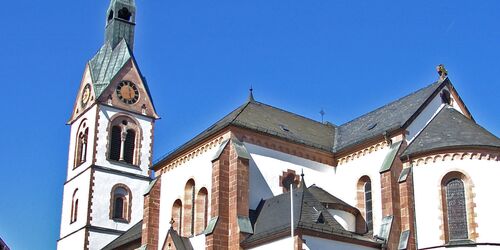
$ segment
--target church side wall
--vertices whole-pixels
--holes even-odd
[[[192,178],[195,182],[195,193],[197,194],[201,188],[206,188],[208,191],[208,201],[210,202],[211,199],[210,194],[212,187],[212,159],[220,146],[217,145],[207,149],[192,158],[187,160],[171,169],[161,174],[161,187],[159,231],[159,240],[158,249],[162,249],[165,238],[170,227],[170,221],[172,218],[172,206],[177,199],[181,200],[183,204],[185,203],[184,198],[185,187],[187,182]],[[211,212],[210,208],[212,206],[208,203],[208,217],[210,217]],[[193,241],[198,243],[198,240]]]
[[[107,167],[136,174],[140,174],[146,176],[148,176],[149,167],[151,156],[153,121],[149,118],[130,114],[130,116],[135,118],[138,122],[141,129],[140,154],[139,167],[134,166],[118,162],[110,162],[107,158],[108,151],[109,125],[112,118],[119,113],[126,114],[130,113],[106,106],[100,106],[98,125],[98,130],[96,151],[101,153],[97,155],[95,164],[100,166]]]
[[[89,250],[100,250],[120,235],[118,234],[112,234],[90,231],[89,234]]]
[[[95,105],[84,114],[71,125],[70,138],[68,158],[68,168],[67,179],[68,181],[87,169],[88,167],[92,165],[93,158],[94,156],[93,147],[95,140],[94,136],[95,132],[95,125],[96,119],[97,105]],[[85,162],[78,166],[75,165],[76,147],[77,138],[80,126],[85,119],[88,129],[89,129],[88,134],[87,153]]]
[[[101,171],[97,168],[94,174],[94,191],[92,195],[92,203],[91,224],[94,226],[113,229],[123,231],[127,230],[143,218],[143,207],[144,199],[143,195],[149,184],[149,181],[141,179],[132,178],[128,176],[117,175]],[[110,218],[111,200],[111,196],[112,188],[117,184],[124,184],[131,190],[132,200],[130,222],[127,223],[113,220]]]
[[[385,158],[390,150],[389,146],[385,145],[378,149],[374,148],[371,153],[367,151],[364,155],[362,154],[353,155],[350,160],[339,163],[337,167],[335,180],[332,181],[334,185],[329,185],[333,188],[327,190],[327,191],[353,206],[358,207],[357,195],[358,189],[357,185],[362,176],[368,176],[371,181],[372,197],[373,219],[373,231],[376,235],[379,231],[382,219],[382,206],[381,179],[380,170]],[[360,212],[364,215],[364,210]]]
[[[444,245],[443,213],[441,199],[441,182],[443,177],[448,173],[454,171],[458,171],[469,177],[472,184],[471,189],[465,188],[467,203],[472,196],[474,206],[473,222],[477,224],[476,230],[477,234],[476,243],[493,243],[500,244],[500,239],[497,232],[498,222],[497,201],[494,196],[500,171],[500,161],[492,159],[471,159],[470,155],[465,159],[461,160],[455,158],[454,161],[451,154],[446,157],[429,158],[426,163],[423,161],[414,162],[413,170],[417,231],[418,247],[421,248]]]
[[[88,170],[75,178],[71,181],[65,184],[63,194],[63,202],[61,219],[60,238],[62,238],[80,229],[86,225],[87,221],[88,202],[90,182],[91,174],[91,169],[86,169]],[[73,195],[76,189],[78,189],[76,196],[78,199],[77,218],[75,222],[71,223],[71,211],[73,199]],[[68,241],[68,238],[61,240],[62,241]],[[75,235],[70,237],[74,239]]]

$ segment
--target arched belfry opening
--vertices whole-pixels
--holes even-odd
[[[114,16],[114,11],[113,10],[109,10],[111,11],[109,12],[107,20],[108,22],[112,20]]]
[[[124,7],[122,8],[118,11],[118,18],[128,21],[132,20],[131,19],[132,13],[127,9],[129,8]]]

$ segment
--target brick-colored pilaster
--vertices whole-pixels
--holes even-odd
[[[399,187],[400,191],[401,218],[401,231],[410,230],[410,235],[408,241],[408,245],[407,249],[412,250],[416,249],[416,244],[414,235],[415,229],[414,205],[413,188],[413,180],[411,172],[405,181],[401,183]]]
[[[159,223],[160,201],[161,177],[159,176],[155,184],[152,188],[150,192],[145,196],[144,201],[144,212],[143,216],[142,237],[142,245],[147,245],[147,249],[157,249],[159,242]]]
[[[249,160],[244,158],[239,157],[234,147],[234,144],[231,144],[229,162],[229,207],[231,208],[229,211],[229,249],[236,250],[241,248],[239,243],[245,239],[245,234],[239,232],[238,216],[242,216],[249,217],[249,206],[248,202],[249,192]]]
[[[294,249],[297,250],[303,250],[303,242],[302,237],[301,235],[298,235],[294,236]]]
[[[400,226],[401,221],[400,219],[401,213],[400,208],[399,189],[399,185],[398,181],[402,168],[402,163],[398,157],[396,157],[389,171],[381,173],[381,187],[382,209],[382,217],[393,215],[393,222],[389,237],[387,243],[387,249],[391,250],[394,249],[398,249],[399,240],[401,231]]]
[[[229,221],[229,166],[230,146],[226,145],[219,158],[212,162],[212,179],[211,202],[211,218],[218,216],[218,221],[212,234],[206,236],[206,250],[221,250],[228,249]]]

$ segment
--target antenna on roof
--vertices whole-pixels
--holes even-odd
[[[319,113],[320,113],[321,117],[321,122],[324,123],[324,116],[326,113],[323,108],[322,108]]]
[[[249,93],[248,102],[256,101],[255,100],[253,96],[253,86],[251,84],[249,91]]]

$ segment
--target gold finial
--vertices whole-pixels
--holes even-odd
[[[436,67],[437,72],[439,75],[439,79],[442,81],[446,79],[448,75],[448,73],[443,64],[441,64]]]

